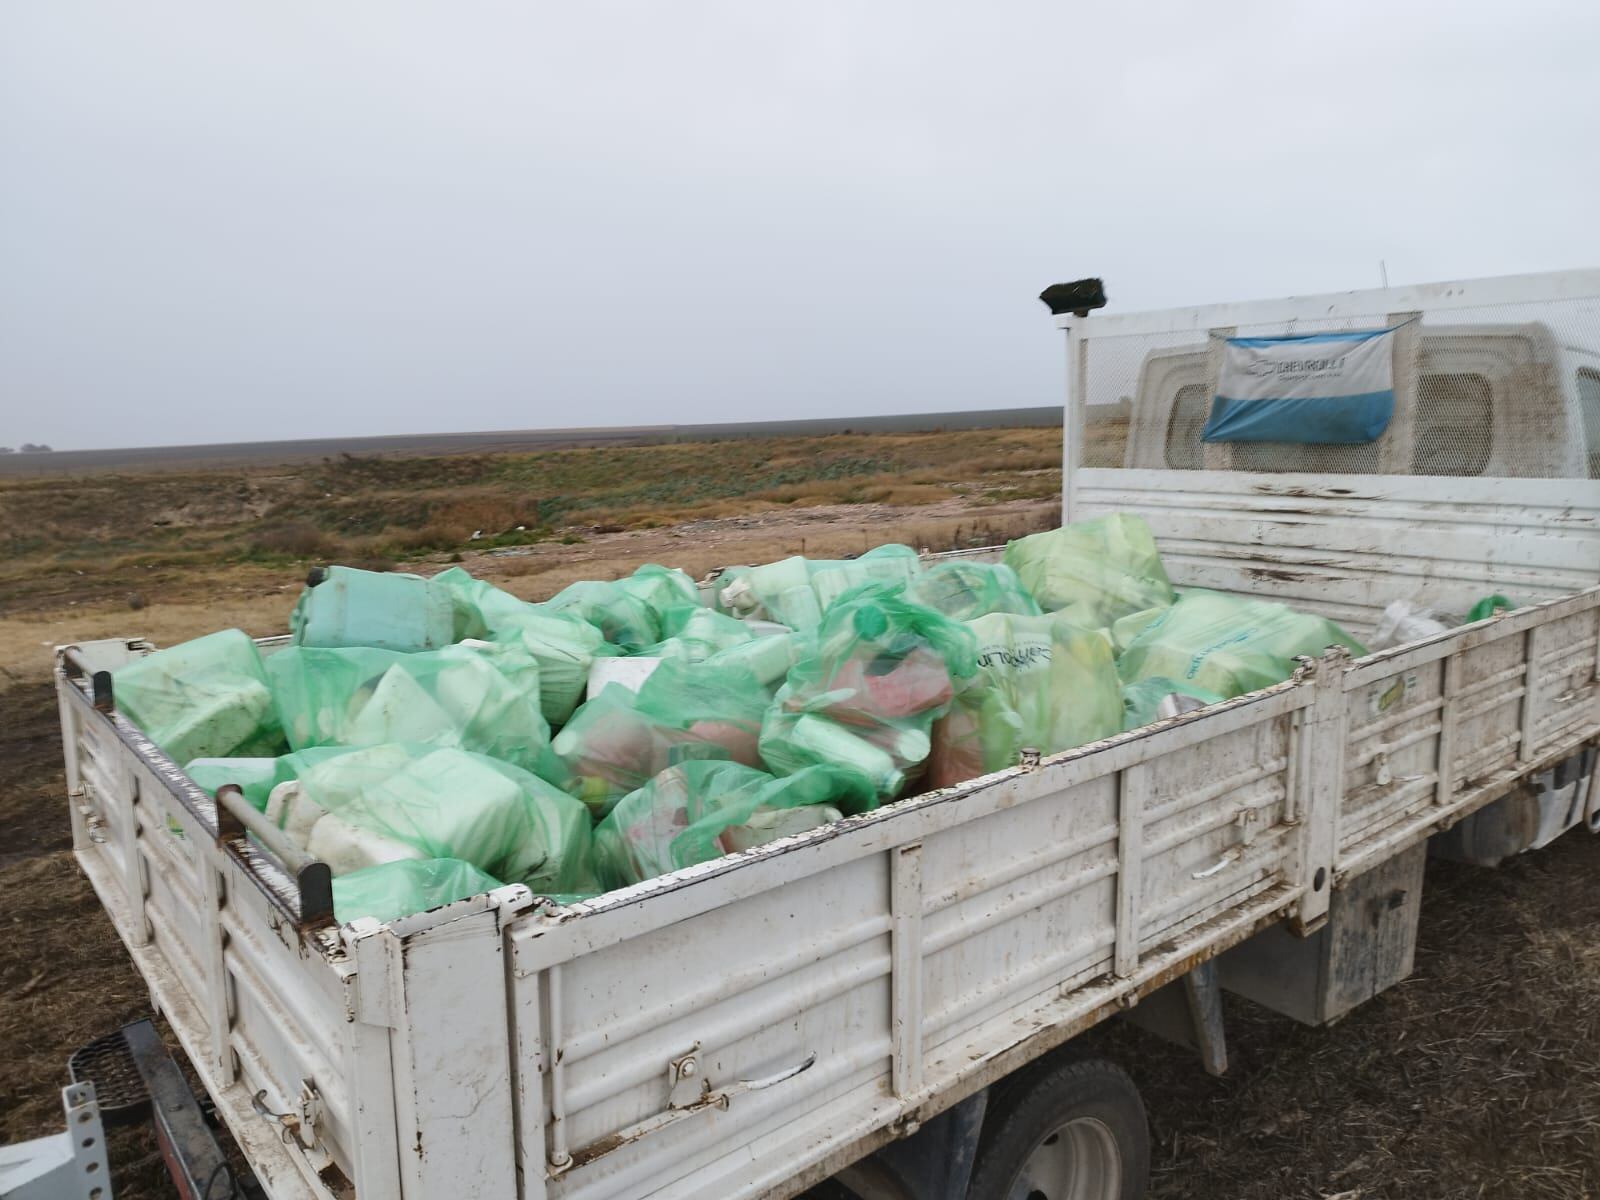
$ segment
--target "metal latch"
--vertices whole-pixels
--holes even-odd
[[[687,1108],[702,1101],[709,1092],[709,1083],[703,1075],[698,1056],[701,1044],[697,1041],[689,1052],[669,1062],[669,1104],[672,1109]]]
[[[252,1095],[252,1106],[255,1112],[265,1119],[276,1122],[281,1128],[281,1138],[287,1144],[293,1134],[305,1148],[311,1148],[316,1142],[316,1128],[324,1114],[324,1103],[313,1082],[303,1080],[301,1089],[294,1111],[280,1113],[272,1110],[266,1104],[267,1091],[263,1089]]]

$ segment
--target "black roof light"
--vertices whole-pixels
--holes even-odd
[[[1040,293],[1039,299],[1046,304],[1054,316],[1069,313],[1081,318],[1087,316],[1090,311],[1105,307],[1107,302],[1103,281],[1099,278],[1089,278],[1071,282],[1052,284]]]

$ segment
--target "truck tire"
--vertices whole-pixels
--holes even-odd
[[[1144,1108],[1135,1085],[1122,1069],[1103,1059],[1054,1064],[1032,1073],[1026,1071],[1013,1087],[1003,1087],[988,1112],[968,1194],[969,1200],[1138,1200],[1146,1194],[1150,1164],[1149,1134]]]

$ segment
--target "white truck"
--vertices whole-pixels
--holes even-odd
[[[1219,988],[1316,1024],[1331,1020],[1409,973],[1426,853],[1493,862],[1600,819],[1594,764],[1600,713],[1600,271],[1591,270],[1126,315],[1098,313],[1092,286],[1047,290],[1068,341],[1063,517],[1135,511],[1151,525],[1175,583],[1287,600],[1368,634],[1386,603],[1405,597],[1458,613],[1489,592],[1513,597],[1515,611],[1357,659],[1335,649],[1279,685],[866,814],[563,908],[515,886],[385,924],[332,922],[325,867],[266,851],[232,797],[215,802],[117,712],[107,670],[149,649],[140,641],[85,642],[59,651],[58,688],[76,853],[164,1016],[268,1196],[290,1198],[594,1200],[791,1197],[831,1177],[863,1197],[1134,1199],[1145,1189],[1149,1143],[1138,1096],[1118,1067],[1057,1052],[1085,1029],[1120,1013],[1197,1046],[1210,1070],[1224,1066]],[[1394,324],[1395,417],[1380,439],[1365,446],[1216,446],[1198,440],[1223,334],[1362,329]],[[1084,413],[1130,414],[1113,426],[1086,425]]]

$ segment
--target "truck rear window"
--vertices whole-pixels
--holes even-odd
[[[1478,476],[1487,468],[1492,443],[1494,414],[1491,384],[1485,376],[1472,373],[1427,373],[1420,375],[1411,470],[1413,474],[1444,476]]]
[[[1590,478],[1600,479],[1600,372],[1590,368],[1582,368],[1577,373],[1577,388],[1587,454],[1588,473]]]

